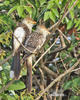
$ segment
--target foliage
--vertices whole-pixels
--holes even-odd
[[[71,88],[73,92],[74,91],[75,93],[75,87],[77,90],[79,86],[80,88],[80,82],[79,84],[80,78],[76,78],[74,79],[73,79],[70,81],[66,83],[65,83],[63,87],[64,87],[64,90],[69,89]]]
[[[62,16],[64,12],[65,8],[64,7],[68,1],[69,0],[2,0],[2,1],[0,4],[0,61],[4,60],[3,59],[8,57],[12,52],[12,33],[17,25],[19,21],[20,21],[27,16],[29,16],[31,17],[39,23],[41,22],[41,24],[45,23],[46,26],[49,27],[56,23]],[[80,55],[79,42],[80,44],[80,0],[78,0],[78,1],[76,5],[73,9],[71,9],[68,15],[64,18],[59,26],[59,28],[66,36],[70,36],[71,38],[71,44],[69,48],[68,49],[61,52],[57,55],[53,54],[50,53],[61,45],[56,43],[52,48],[49,53],[50,54],[45,55],[44,59],[43,59],[46,64],[44,65],[48,66],[48,68],[57,73],[60,74],[66,70],[64,69],[67,69],[73,66],[78,59]],[[19,80],[15,81],[5,92],[0,94],[0,99],[5,100],[18,100],[19,98],[22,100],[34,100],[35,97],[37,93],[37,90],[39,93],[39,89],[37,85],[37,89],[36,93],[33,93],[26,96],[25,93],[25,89],[24,91],[25,86],[24,81],[23,82],[20,78]],[[77,93],[80,94],[80,78],[75,78],[78,77],[80,74],[80,73],[75,75],[75,74],[73,71],[74,75],[68,76],[67,75],[62,81],[64,84],[63,88],[64,90],[64,91],[71,88],[73,92],[77,94]],[[12,60],[12,57],[10,60],[1,66],[0,67],[2,68],[0,71],[0,89],[5,85],[11,80],[9,76],[10,68]],[[56,36],[52,35],[51,40],[46,43],[44,51],[53,43],[58,34],[56,32]],[[73,95],[68,98],[71,100],[79,100],[80,98]],[[67,10],[72,6],[75,1],[76,0],[71,0],[71,2],[68,7]],[[55,64],[53,61],[56,56],[60,59],[56,62]],[[21,73],[25,73],[25,69],[21,71],[23,72]],[[51,61],[49,61],[49,58],[52,57]],[[37,73],[40,75],[39,69]],[[67,46],[66,40],[65,43]],[[49,63],[48,62],[52,62],[54,63]],[[74,49],[78,48],[77,49],[77,50]],[[21,75],[22,77],[24,76],[22,75]],[[48,77],[45,78],[48,79]],[[67,79],[66,81],[66,77],[67,77]],[[76,58],[75,56],[76,54]],[[46,81],[48,81],[47,79]],[[39,55],[38,56],[39,58]],[[53,55],[55,56],[52,56]],[[66,65],[66,68],[65,67]],[[70,79],[72,80],[69,80]],[[23,91],[20,91],[21,90]]]
[[[79,100],[80,98],[78,95],[80,95],[80,78],[76,78],[74,79],[73,79],[65,83],[63,87],[65,91],[66,90],[70,90],[69,89],[74,93],[72,94],[73,96],[71,96],[70,100]],[[76,96],[74,96],[75,94]],[[77,93],[78,94],[76,94],[76,93]]]

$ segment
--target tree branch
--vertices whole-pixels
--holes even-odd
[[[80,65],[80,58],[72,67],[67,70],[62,74],[60,75],[47,86],[48,87],[44,89],[46,90],[42,91],[41,95],[40,93],[39,96],[35,99],[38,100],[39,100],[41,96],[51,88],[54,84],[60,80],[66,75],[69,73],[71,73],[74,68],[78,66],[79,63]]]

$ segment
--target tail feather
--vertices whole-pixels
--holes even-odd
[[[26,86],[28,90],[28,92],[31,92],[32,86],[32,57],[28,57],[26,61],[27,67],[27,79]]]
[[[20,52],[18,52],[14,55],[12,63],[11,70],[10,74],[12,74],[10,76],[12,77],[10,78],[15,77],[17,80],[20,74],[21,69],[20,64]]]

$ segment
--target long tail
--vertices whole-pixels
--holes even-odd
[[[21,69],[20,62],[20,52],[18,52],[16,53],[15,54],[13,58],[11,69],[10,73],[10,77],[13,78],[15,77],[17,80],[20,74]]]
[[[32,57],[30,57],[32,56],[28,57],[26,61],[27,71],[27,81],[26,79],[27,83],[26,81],[26,86],[28,90],[28,92],[31,92],[32,86]]]

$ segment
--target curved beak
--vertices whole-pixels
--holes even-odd
[[[34,21],[33,20],[33,24],[36,24],[38,22]]]

